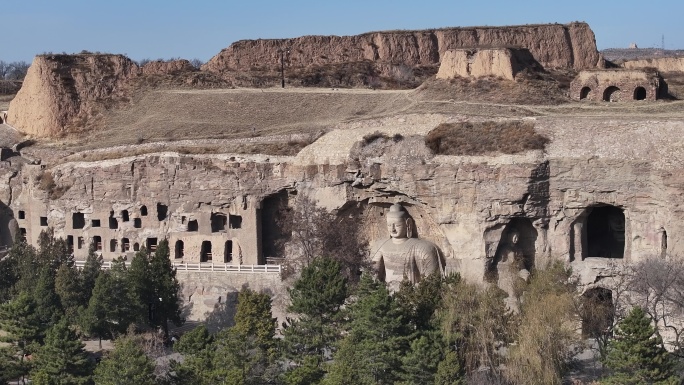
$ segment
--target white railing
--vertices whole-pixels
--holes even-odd
[[[217,272],[257,273],[275,273],[280,274],[282,269],[281,265],[236,265],[221,263],[189,263],[173,262],[172,265],[179,271],[194,271]],[[82,268],[85,264],[85,260],[77,260],[73,262],[77,268]],[[112,261],[105,261],[102,265],[102,269],[110,269],[112,265]],[[126,267],[130,267],[131,261],[125,261]]]

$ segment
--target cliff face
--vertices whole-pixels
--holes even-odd
[[[54,135],[67,130],[76,121],[91,118],[99,113],[102,103],[115,103],[126,98],[126,81],[138,73],[138,66],[131,60],[121,55],[42,55],[35,58],[29,69],[22,87],[10,104],[8,115],[8,123],[28,134],[42,137]]]
[[[599,60],[594,34],[586,23],[573,23],[566,25],[557,24],[521,26],[456,28],[433,30],[389,32],[376,32],[353,36],[306,36],[292,39],[246,40],[237,42],[222,51],[203,66],[204,70],[219,73],[238,71],[275,70],[280,66],[280,50],[287,47],[286,62],[288,68],[298,68],[314,65],[321,65],[351,62],[370,61],[379,64],[401,64],[410,66],[435,65],[441,61],[443,55],[447,50],[462,48],[516,46],[528,49],[539,63],[548,68],[572,68],[577,70],[595,68]]]

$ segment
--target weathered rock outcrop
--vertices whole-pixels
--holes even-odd
[[[126,86],[128,79],[137,75],[138,67],[134,62],[122,55],[87,55],[41,55],[36,57],[29,69],[22,87],[10,104],[7,119],[8,123],[28,134],[42,137],[55,135],[68,129],[70,125],[79,120],[89,119],[101,112],[103,103],[111,104],[125,99],[127,95]]]
[[[409,66],[432,65],[439,63],[447,49],[514,46],[528,49],[539,63],[548,68],[571,68],[577,70],[595,68],[599,60],[594,34],[586,23],[572,23],[565,25],[558,24],[497,27],[477,27],[414,31],[376,32],[353,36],[306,36],[292,39],[246,40],[236,42],[222,51],[203,66],[204,70],[220,73],[228,73],[236,71],[274,70],[280,67],[280,50],[287,49],[286,59],[288,68],[302,68],[307,66],[369,61],[377,64],[380,71],[389,71],[388,64],[401,64]]]
[[[684,72],[684,57],[667,57],[665,58],[655,58],[632,60],[625,61],[622,65],[628,69],[655,69],[662,73],[680,72]]]
[[[147,75],[174,74],[177,74],[187,72],[198,71],[188,60],[182,59],[178,60],[164,61],[158,60],[149,62],[143,65],[142,70],[142,74]]]
[[[508,80],[514,80],[517,73],[527,68],[534,68],[536,63],[527,50],[507,48],[486,48],[484,49],[466,49],[448,50],[443,55],[439,70],[436,76],[437,79],[451,79],[456,77],[471,78],[478,78],[491,76],[502,78]]]

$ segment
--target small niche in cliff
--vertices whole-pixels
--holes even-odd
[[[111,239],[110,242],[110,252],[116,252],[117,250],[118,245],[118,241],[115,239]]]
[[[110,212],[109,223],[109,228],[112,229],[118,229],[118,221],[114,216],[114,212],[112,211]]]
[[[140,246],[139,243],[135,242],[137,243],[134,243],[133,250],[136,251],[136,252],[140,250]]]
[[[147,238],[146,243],[146,247],[148,252],[155,252],[157,248],[158,241],[157,238],[151,237],[152,238]]]
[[[21,210],[20,210],[18,212],[18,219],[22,219],[21,220],[25,219],[25,211]]]
[[[26,228],[20,228],[19,231],[21,239],[25,242],[27,242],[27,232]]]
[[[102,251],[102,240],[101,236],[94,236],[93,239],[93,241],[95,245],[95,249],[98,251]]]
[[[144,205],[140,207],[140,215],[142,216],[146,216],[148,215],[148,211],[146,206]]]
[[[91,227],[98,228],[96,227],[101,227],[101,221],[98,219],[93,219],[91,222]]]
[[[121,215],[123,223],[124,222],[128,222],[129,220],[129,214],[127,210],[123,210],[122,212],[121,210]]]
[[[168,210],[168,206],[161,203],[157,203],[157,216],[159,221],[162,221],[166,219],[167,217]]]
[[[227,221],[227,217],[225,214],[217,213],[212,213],[210,218],[211,224],[211,231],[214,232],[224,231],[226,229]]]
[[[232,262],[233,256],[233,241],[229,240],[225,242],[224,253],[224,263],[227,263]]]
[[[128,238],[123,238],[122,240],[122,244],[121,251],[124,252],[128,252],[130,249],[130,242]]]
[[[212,245],[210,241],[203,241],[201,246],[200,261],[201,262],[205,262],[212,261],[213,256],[212,255]]]
[[[242,225],[242,217],[238,215],[229,215],[229,228],[234,229],[240,229]]]
[[[140,228],[142,227],[142,223],[140,218],[134,218],[133,225],[134,223],[134,228]]]
[[[75,229],[83,229],[85,225],[85,218],[83,213],[78,213],[78,212],[72,214],[72,228]]]
[[[667,255],[668,241],[668,237],[667,233],[665,229],[661,229],[661,251],[660,255],[662,259],[665,259]]]
[[[67,246],[69,254],[74,252],[74,239],[73,235],[68,235],[67,238]]]
[[[41,216],[40,219],[40,226],[44,227],[48,226],[48,218],[46,217]]]
[[[187,231],[190,232],[197,232],[199,227],[198,225],[198,221],[196,220],[189,220],[187,226]]]
[[[184,242],[181,240],[177,240],[175,244],[175,251],[174,253],[175,259],[182,259],[184,256]]]

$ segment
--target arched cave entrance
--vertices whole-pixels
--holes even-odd
[[[284,257],[285,244],[291,237],[291,225],[292,219],[288,205],[289,195],[286,190],[282,190],[265,198],[262,202],[259,218],[260,218],[260,229],[259,234],[261,238],[262,254],[258,261],[258,264],[265,264],[268,259],[278,259]]]
[[[645,88],[643,87],[636,87],[634,91],[634,95],[633,96],[634,100],[645,100],[647,96],[647,93]]]
[[[225,242],[224,253],[224,261],[222,262],[227,263],[232,262],[233,256],[233,244],[232,240],[229,240]]]
[[[174,252],[175,259],[182,259],[184,256],[184,242],[181,240],[177,240],[175,244],[175,254]]]
[[[606,205],[602,206],[593,207],[586,220],[586,233],[585,231],[587,250],[585,257],[614,258],[623,258],[625,247],[625,216],[623,210],[614,206]]]
[[[620,100],[620,90],[618,87],[614,86],[610,86],[604,90],[603,96],[603,100],[609,102],[616,102]]]
[[[582,296],[581,301],[581,309],[580,313],[581,317],[582,336],[585,338],[599,338],[609,332],[614,320],[615,313],[615,309],[613,301],[612,291],[601,287],[597,287],[586,291]]]
[[[588,98],[591,92],[591,88],[589,87],[583,87],[580,92],[580,100],[584,100]]]

